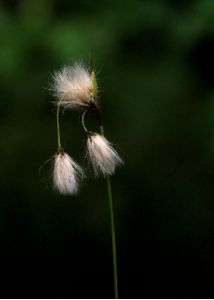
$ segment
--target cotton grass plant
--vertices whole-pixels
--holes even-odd
[[[55,99],[53,104],[56,106],[57,136],[58,145],[56,154],[54,156],[53,185],[58,192],[64,195],[68,194],[73,195],[77,193],[79,188],[79,183],[84,177],[82,169],[64,150],[61,144],[61,138],[59,117],[60,109],[67,110],[73,110],[80,111],[82,115],[81,120],[82,126],[86,135],[86,154],[92,168],[96,177],[101,176],[105,178],[107,186],[107,195],[109,203],[110,222],[111,226],[112,250],[113,263],[114,281],[114,292],[115,298],[118,298],[118,287],[117,264],[116,244],[112,193],[110,176],[114,174],[117,167],[123,164],[121,159],[111,143],[104,137],[104,130],[100,105],[98,99],[98,90],[96,77],[93,62],[89,71],[83,64],[76,63],[72,66],[65,66],[60,70],[53,74],[53,80],[51,88],[52,93]],[[99,129],[99,133],[93,132],[87,129],[85,122],[85,115],[90,112],[93,113],[97,121]]]
[[[64,152],[63,148],[58,148],[58,150],[54,157],[54,165],[53,178],[53,182],[54,188],[60,192],[62,194],[75,194],[78,192],[79,182],[80,177],[83,176],[83,172],[81,168],[68,154]]]

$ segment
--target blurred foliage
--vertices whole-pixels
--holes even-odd
[[[56,152],[56,120],[51,96],[48,90],[52,72],[65,64],[80,60],[88,64],[91,55],[95,61],[100,91],[100,101],[103,108],[107,136],[115,145],[126,163],[112,179],[117,232],[119,267],[119,284],[121,297],[166,297],[207,297],[212,291],[213,266],[214,204],[213,200],[214,164],[214,58],[214,0],[179,1],[167,0],[102,1],[36,0],[1,0],[0,5],[0,132],[1,136],[0,201],[0,238],[3,281],[0,294],[5,292],[10,297],[88,297],[113,297],[110,230],[104,180],[95,180],[89,171],[78,197],[61,197],[52,190],[51,179],[51,162],[47,163],[39,174],[39,167]],[[86,168],[85,153],[85,141],[78,114],[66,111],[61,118],[64,148]],[[96,129],[96,124],[89,118],[89,125]],[[6,289],[7,283],[10,287],[10,292]]]

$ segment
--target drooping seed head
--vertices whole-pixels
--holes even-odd
[[[91,133],[88,135],[87,144],[87,153],[96,176],[100,174],[101,173],[104,177],[108,175],[111,175],[115,172],[115,168],[123,163],[122,159],[121,159],[116,151],[113,147],[111,143],[103,136],[99,134],[95,133]]]
[[[97,88],[95,84],[95,73],[90,74],[90,73],[82,64],[76,63],[72,66],[64,66],[61,70],[54,73],[53,77],[53,81],[51,89],[53,93],[56,98],[55,104],[58,105],[59,101],[61,106],[66,109],[87,109],[91,107],[96,107],[97,103],[96,96],[97,92]]]
[[[54,155],[54,163],[53,178],[53,182],[54,188],[60,192],[60,193],[65,195],[68,194],[76,194],[78,191],[79,183],[79,179],[83,176],[83,172],[81,168],[68,154],[63,151],[61,151]]]

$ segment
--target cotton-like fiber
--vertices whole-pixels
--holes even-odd
[[[67,153],[63,152],[58,152],[60,153],[55,154],[54,161],[53,182],[54,188],[60,192],[60,193],[65,195],[68,194],[76,194],[78,191],[79,183],[79,179],[83,176],[83,172],[81,168]]]
[[[89,158],[95,174],[96,176],[100,174],[101,173],[104,177],[108,175],[112,175],[115,171],[116,166],[123,164],[123,162],[116,151],[113,147],[111,143],[103,136],[100,136],[102,135],[95,133],[93,133],[88,135],[87,144],[87,148],[88,156]]]
[[[60,71],[55,72],[53,76],[53,81],[52,85],[51,90],[56,98],[55,104],[58,105],[60,100],[60,105],[65,109],[86,109],[92,106],[96,106],[96,100],[93,82],[93,79],[89,71],[81,64],[76,63],[72,66],[67,66],[63,67]]]

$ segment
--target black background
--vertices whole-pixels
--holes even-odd
[[[178,1],[85,1],[30,0],[16,1],[5,0],[0,2],[0,205],[0,298],[113,298],[113,281],[109,216],[105,182],[102,178],[94,179],[87,167],[85,159],[85,139],[81,126],[79,113],[65,112],[61,117],[63,145],[66,151],[85,168],[87,176],[77,197],[63,197],[52,190],[50,161],[38,173],[40,166],[55,153],[57,145],[55,113],[48,87],[53,71],[76,60],[81,60],[88,64],[91,54],[95,62],[100,90],[100,102],[103,108],[106,135],[112,141],[125,162],[112,179],[115,214],[118,257],[119,294],[121,298],[213,298],[214,258],[214,154],[214,91],[213,87],[214,69],[214,0]],[[87,120],[88,126],[96,131],[96,124],[90,115]]]

